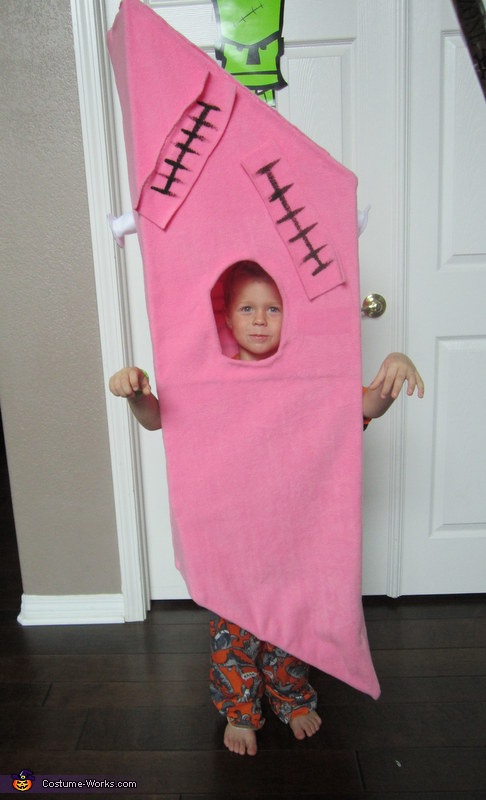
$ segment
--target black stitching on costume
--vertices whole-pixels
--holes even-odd
[[[201,141],[206,141],[206,138],[200,134],[194,133],[194,132],[184,128],[182,128],[182,134],[183,132],[186,136],[196,138]]]
[[[292,219],[297,216],[300,212],[304,210],[305,207],[300,207],[300,208],[293,210],[289,211],[286,215],[278,220],[277,221],[278,224],[288,221]]]
[[[326,261],[322,261],[319,256],[320,251],[327,247],[327,243],[315,248],[308,238],[308,234],[317,226],[317,222],[303,228],[298,220],[298,216],[305,208],[305,206],[296,209],[292,209],[285,195],[292,188],[293,184],[289,184],[285,186],[280,186],[273,172],[273,168],[279,163],[280,159],[276,159],[258,170],[256,175],[266,175],[273,190],[272,194],[268,198],[270,203],[279,200],[286,214],[276,221],[278,225],[288,221],[292,222],[297,232],[296,235],[288,239],[289,243],[294,243],[300,239],[304,242],[309,251],[303,260],[303,264],[312,259],[316,261],[317,267],[312,273],[314,277],[331,264],[333,259]]]
[[[200,153],[193,149],[189,146],[188,142],[178,142],[174,145],[184,153],[188,153],[196,155],[200,155]]]
[[[165,163],[169,164],[169,165],[174,167],[174,169],[180,169],[184,171],[188,171],[188,167],[187,167],[180,161],[179,160],[175,161],[171,159],[165,159]]]
[[[309,232],[314,228],[316,227],[317,223],[318,222],[316,222],[304,229],[299,231],[296,235],[289,240],[292,243],[296,241],[300,238],[302,238],[306,237]]]
[[[256,7],[256,8],[252,6],[252,10],[241,18],[239,22],[245,22],[247,18],[251,16],[251,14],[256,14],[258,10],[262,9],[264,4],[260,3],[260,5]]]
[[[285,208],[284,201],[284,195],[292,188],[293,184],[289,184],[283,187],[279,187],[277,183],[275,186],[275,190],[268,200],[273,203],[276,199],[280,200]],[[290,210],[290,205],[289,208]]]
[[[205,102],[198,99],[197,104],[203,108],[198,116],[189,116],[194,123],[193,129],[182,128],[181,131],[186,137],[185,141],[176,141],[174,146],[180,150],[179,156],[175,159],[167,158],[163,161],[170,166],[171,170],[170,174],[160,176],[166,179],[166,183],[163,187],[151,186],[151,189],[167,196],[175,197],[176,195],[172,190],[173,184],[182,182],[178,175],[179,171],[190,171],[189,167],[184,164],[183,160],[187,154],[200,156],[202,154],[191,147],[192,144],[197,140],[201,142],[205,142],[207,138],[200,133],[202,127],[218,130],[216,126],[208,121],[207,117],[213,111],[221,111],[220,107]]]

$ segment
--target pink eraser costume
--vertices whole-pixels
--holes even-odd
[[[173,535],[177,563],[196,602],[324,671],[377,698],[379,688],[370,655],[361,604],[361,503],[362,401],[357,236],[356,177],[171,28],[140,0],[124,0],[107,40],[122,106],[131,195],[143,257],[147,304],[166,452]],[[233,359],[236,348],[222,316],[220,277],[228,266],[243,258],[257,261],[274,277],[283,299],[284,321],[279,351],[265,360],[248,362]]]

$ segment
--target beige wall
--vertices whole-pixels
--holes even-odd
[[[2,122],[0,158],[2,162],[0,232],[1,239],[0,288],[0,394],[25,595],[46,595],[120,593],[120,576],[91,247],[69,0],[0,0],[0,95]]]

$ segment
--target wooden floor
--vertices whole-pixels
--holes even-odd
[[[365,604],[369,635],[383,694],[378,703],[319,673],[312,677],[321,697],[319,710],[325,723],[320,734],[304,743],[296,742],[288,729],[271,716],[259,736],[259,755],[246,759],[226,752],[222,744],[224,722],[209,705],[207,685],[208,652],[207,613],[188,602],[156,602],[145,623],[105,626],[41,627],[23,628],[16,621],[21,590],[13,524],[4,467],[0,510],[0,776],[28,769],[38,776],[110,776],[139,782],[137,790],[90,796],[198,800],[275,798],[401,800],[486,800],[486,605],[484,596],[434,598],[368,599]],[[44,796],[73,797],[53,792]]]

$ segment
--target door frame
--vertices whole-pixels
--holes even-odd
[[[97,0],[71,0],[71,9],[85,162],[95,281],[99,317],[102,363],[106,389],[106,401],[122,591],[126,621],[144,620],[150,603],[143,502],[140,480],[140,464],[138,435],[127,404],[114,402],[107,389],[108,377],[131,360],[131,335],[124,276],[126,272],[124,252],[116,246],[106,220],[108,212],[121,213],[115,154],[116,146],[113,123],[112,78],[105,41],[106,29],[105,6]]]
[[[106,387],[108,379],[122,364],[131,362],[131,335],[125,276],[126,266],[124,251],[116,246],[106,220],[107,213],[122,214],[118,179],[114,122],[112,73],[105,43],[107,24],[104,3],[97,0],[71,0],[71,7],[87,185],[103,371]],[[150,595],[138,432],[126,404],[115,402],[106,388],[106,404],[122,588],[126,621],[144,620],[150,604]],[[408,182],[408,59],[409,1],[401,0],[396,7],[396,162],[394,202],[395,214],[395,250],[393,304],[395,310],[394,331],[395,350],[404,349],[406,338],[407,301],[406,278],[408,223],[407,212]],[[387,595],[394,598],[400,595],[402,551],[402,478],[404,466],[405,412],[401,403],[395,412],[390,434],[393,472],[389,502],[389,530],[387,542]]]

